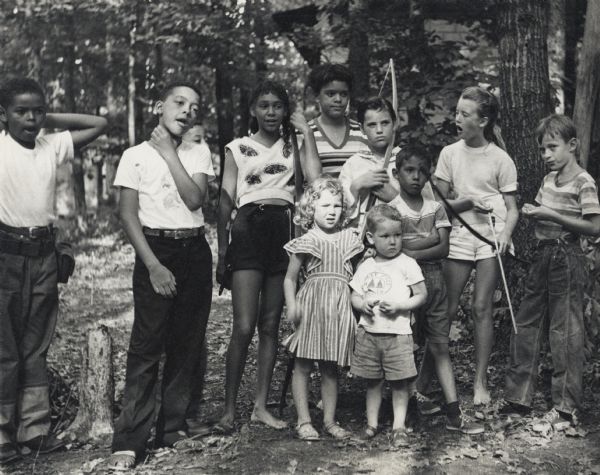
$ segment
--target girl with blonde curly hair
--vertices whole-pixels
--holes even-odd
[[[292,390],[298,418],[296,429],[297,437],[303,440],[318,440],[319,434],[312,425],[308,405],[308,382],[315,360],[319,364],[321,375],[321,393],[323,404],[323,419],[325,432],[337,439],[349,438],[351,434],[335,421],[337,398],[337,366],[348,367],[352,353],[356,322],[352,313],[350,289],[348,283],[354,273],[350,259],[362,251],[363,247],[356,229],[342,229],[347,215],[343,191],[340,181],[324,175],[316,180],[308,187],[298,205],[294,222],[307,230],[306,234],[287,243],[284,247],[289,254],[289,263],[284,282],[284,291],[288,317],[294,323],[296,330],[285,343],[288,349],[296,356],[292,384]],[[297,293],[300,272],[306,278]]]

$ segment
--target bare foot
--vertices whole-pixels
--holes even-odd
[[[484,386],[479,385],[475,385],[474,390],[474,395],[473,402],[475,406],[482,405],[488,405],[491,401],[491,396],[488,389]]]
[[[260,409],[255,407],[252,413],[251,418],[251,422],[259,422],[278,430],[284,429],[288,426],[286,422],[273,416],[270,412],[265,409]]]

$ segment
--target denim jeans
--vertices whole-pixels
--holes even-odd
[[[193,377],[198,365],[210,309],[212,294],[212,258],[210,249],[204,236],[179,240],[147,236],[148,243],[159,261],[172,272],[175,278],[177,294],[174,298],[163,297],[155,292],[150,281],[148,270],[137,256],[133,276],[134,320],[128,353],[122,411],[115,424],[113,440],[113,451],[133,450],[138,456],[143,452],[156,419],[156,441],[159,446],[167,438],[186,428],[185,418],[194,385]],[[160,409],[157,406],[156,397],[159,364],[163,350],[166,356],[162,378],[161,399]]]
[[[538,363],[541,341],[545,328],[548,328],[550,348],[554,368],[552,378],[552,399],[554,407],[558,410],[569,414],[581,406],[583,389],[584,348],[583,295],[585,279],[585,260],[578,242],[570,244],[555,244],[539,247],[534,254],[532,264],[525,282],[525,294],[516,318],[518,334],[512,334],[510,346],[510,364],[506,379],[506,400],[530,407],[538,372]]]
[[[28,441],[37,436],[48,434],[50,427],[50,404],[46,357],[56,325],[58,308],[57,268],[55,252],[43,256],[33,257],[0,252],[0,444]],[[5,233],[0,232],[0,239],[13,239]]]

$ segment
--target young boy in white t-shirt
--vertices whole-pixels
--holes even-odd
[[[366,400],[367,426],[363,433],[363,438],[372,438],[377,434],[379,409],[382,401],[382,391],[386,379],[391,385],[394,416],[393,429],[393,445],[402,446],[407,444],[405,421],[408,402],[408,384],[417,374],[414,360],[411,321],[412,311],[425,303],[427,292],[422,272],[415,260],[402,253],[402,223],[400,213],[390,205],[380,204],[373,207],[366,215],[367,240],[375,247],[376,255],[365,260],[357,269],[351,282],[353,307],[360,315],[359,328],[357,333],[351,370],[353,374],[368,380]]]
[[[17,444],[27,447],[35,453],[47,453],[64,447],[64,442],[49,434],[50,426],[50,401],[46,362],[46,357],[56,324],[58,308],[57,265],[53,224],[55,217],[56,171],[60,164],[74,158],[74,149],[91,142],[103,132],[107,124],[105,118],[84,114],[47,113],[45,95],[39,84],[29,78],[15,78],[5,82],[0,89],[0,199],[0,467],[20,458]],[[39,135],[41,128],[63,129],[63,132]]]
[[[207,184],[214,176],[210,156],[199,152],[198,147],[181,147],[181,138],[197,119],[200,97],[195,86],[185,83],[174,83],[166,87],[155,107],[159,122],[149,140],[125,151],[117,171],[115,186],[120,186],[120,213],[124,228],[137,254],[133,274],[134,320],[128,354],[123,409],[115,425],[110,466],[116,469],[130,469],[143,453],[152,428],[156,422],[155,445],[170,446],[187,435],[185,420],[193,385],[192,377],[197,367],[209,313],[212,293],[212,255],[204,235],[204,221],[201,208],[207,195]],[[159,364],[163,350],[166,355],[161,388],[161,405],[156,418],[155,393]]]

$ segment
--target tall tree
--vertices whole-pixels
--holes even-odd
[[[583,41],[577,76],[577,85],[573,118],[577,128],[580,144],[580,159],[583,167],[587,167],[590,153],[594,123],[597,118],[597,105],[600,88],[600,1],[588,1]]]
[[[534,133],[537,122],[552,111],[552,105],[548,66],[547,38],[548,28],[548,9],[546,0],[499,0],[497,4],[499,10],[498,33],[500,64],[499,70],[502,132],[510,155],[516,162],[519,179],[519,197],[521,202],[533,202],[545,172],[544,165],[539,156],[538,147]],[[530,241],[527,220],[521,220],[515,235],[517,245],[525,248]]]

